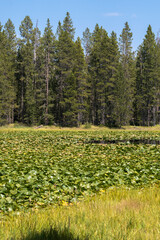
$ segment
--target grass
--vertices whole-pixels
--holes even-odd
[[[106,191],[93,197],[88,198],[75,205],[68,205],[64,203],[64,206],[58,207],[50,207],[45,209],[35,210],[26,213],[22,213],[18,216],[11,215],[0,221],[0,232],[1,240],[48,240],[52,239],[57,240],[112,240],[142,240],[158,240],[160,235],[160,190],[156,187],[151,188],[139,189],[134,189],[130,190],[113,188]]]
[[[160,190],[158,186],[146,187],[143,189],[129,189],[113,187],[94,196],[90,197],[84,197],[84,199],[77,203],[68,205],[65,201],[62,206],[51,206],[39,209],[31,209],[26,212],[14,212],[8,215],[1,215],[0,224],[0,240],[85,240],[159,240],[160,232]],[[8,125],[10,126],[1,127],[0,131],[5,133],[15,131],[22,131],[26,132],[35,131],[77,131],[85,131],[92,132],[91,136],[99,136],[99,131],[120,131],[119,136],[124,135],[120,132],[135,131],[135,136],[139,130],[144,132],[153,131],[157,138],[159,138],[160,126],[148,127],[139,127],[129,126],[122,129],[111,129],[104,127],[91,126],[91,128],[87,129],[83,126],[71,129],[67,128],[61,128],[53,126],[49,127],[44,126],[37,129],[34,127],[29,128],[24,126],[20,126]],[[104,146],[91,147],[94,154],[99,148],[102,152],[106,150]],[[149,159],[154,157],[158,159],[158,147],[156,153],[153,157],[149,149],[147,152]],[[106,157],[99,153],[98,154],[93,157]],[[45,150],[45,146],[39,146],[42,151]],[[74,149],[79,148],[79,146],[74,143]],[[135,152],[135,161],[137,157]],[[128,159],[131,156],[127,155]],[[20,145],[14,145],[17,147]]]
[[[160,125],[153,126],[149,127],[139,126],[123,126],[123,127],[118,129],[116,128],[110,128],[103,126],[95,126],[88,123],[80,126],[81,127],[74,127],[72,128],[55,126],[56,125],[48,126],[42,126],[44,125],[28,127],[26,125],[22,124],[14,123],[16,124],[11,124],[3,126],[0,127],[0,131],[11,130],[15,131],[16,130],[27,130],[25,131],[35,130],[37,131],[44,130],[69,131],[95,131],[99,130],[104,131],[141,131],[160,131]]]

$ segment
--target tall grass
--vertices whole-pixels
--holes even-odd
[[[89,123],[84,124],[79,127],[74,127],[72,128],[55,126],[56,125],[48,126],[42,126],[44,125],[38,126],[34,126],[30,127],[26,125],[19,123],[16,123],[7,125],[4,126],[0,126],[0,131],[6,131],[4,130],[11,131],[19,130],[21,131],[23,130],[28,131],[33,130],[37,131],[42,130],[47,130],[66,131],[89,131],[103,130],[106,131],[160,131],[160,125],[156,125],[151,127],[137,126],[123,126],[123,127],[118,129],[116,128],[111,128],[103,126],[96,126],[92,125]]]
[[[3,240],[48,240],[52,239],[59,240],[114,240],[142,240],[159,240],[160,234],[160,189],[155,187],[153,188],[148,188],[139,190],[137,189],[133,190],[119,189],[114,188],[90,198],[85,198],[85,200],[75,205],[67,205],[64,201],[64,206],[60,207],[49,207],[45,209],[39,209],[26,213],[22,213],[18,216],[10,216],[0,220],[0,239]]]

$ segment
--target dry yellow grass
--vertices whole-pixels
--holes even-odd
[[[135,126],[123,126],[123,127],[119,129],[115,128],[110,128],[102,126],[98,126],[90,125],[90,128],[86,128],[85,125],[81,125],[80,127],[75,127],[71,128],[67,127],[60,127],[52,125],[53,126],[42,126],[44,125],[38,126],[28,127],[24,125],[12,124],[11,124],[4,126],[0,127],[0,131],[4,131],[6,130],[10,131],[14,130],[27,130],[25,131],[32,130],[40,131],[43,130],[47,130],[64,131],[95,131],[99,130],[104,131],[160,131],[160,125],[152,126],[153,127]]]

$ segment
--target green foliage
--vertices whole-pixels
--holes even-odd
[[[81,41],[79,37],[75,43],[75,53],[74,72],[74,76],[76,80],[76,87],[75,85],[76,92],[77,110],[77,115],[76,117],[78,122],[83,124],[86,120],[88,118],[88,114],[87,109],[88,111],[88,105],[87,101],[88,97],[88,92],[87,73],[87,66],[85,62],[85,58],[83,50],[81,45]]]
[[[104,124],[104,126],[106,122],[107,108],[107,89],[109,81],[109,63],[109,57],[108,53],[109,47],[109,38],[107,33],[102,27],[100,28],[97,23],[94,31],[92,35],[92,47],[90,51],[90,55],[89,70],[90,76],[91,98],[91,103],[90,103],[92,110],[92,120],[91,120],[95,125]]]
[[[24,42],[30,42],[31,38],[32,38],[32,34],[33,24],[29,16],[26,16],[22,22],[21,23],[20,28],[19,26],[20,33],[23,38]]]
[[[18,94],[17,92],[18,98],[18,102],[19,112],[16,120],[20,121],[29,125],[34,124],[36,121],[36,108],[35,101],[36,103],[35,94],[34,67],[34,41],[33,24],[29,16],[26,16],[19,27],[22,39],[19,40],[18,52],[17,61],[17,72],[18,72],[17,76]]]
[[[58,39],[56,47],[56,51],[55,58],[56,58],[55,71],[56,82],[55,86],[56,90],[55,111],[56,118],[55,119],[60,125],[65,126],[77,126],[85,121],[87,115],[86,108],[87,91],[86,90],[87,85],[86,82],[86,67],[83,50],[81,46],[81,42],[79,37],[76,42],[73,41],[74,35],[74,31],[73,27],[72,22],[68,13],[67,14],[64,20],[63,25],[59,24],[58,33]]]
[[[84,32],[83,31],[83,36],[82,41],[85,52],[86,61],[87,65],[89,62],[89,57],[91,49],[92,43],[92,35],[89,29],[90,28],[86,28]]]
[[[46,206],[52,204],[61,204],[64,202],[72,203],[83,197],[83,195],[90,195],[113,186],[121,187],[138,188],[155,184],[159,184],[160,177],[159,174],[160,169],[159,160],[159,145],[130,144],[130,142],[125,143],[102,145],[104,144],[93,144],[93,139],[99,141],[99,140],[132,139],[159,139],[160,133],[145,132],[99,131],[46,131],[42,130],[38,131],[33,130],[27,131],[27,129],[22,131],[17,129],[17,131],[0,131],[0,138],[0,201],[1,211],[4,213],[31,208],[37,208]]]
[[[146,126],[154,125],[159,122],[159,102],[160,74],[159,63],[160,53],[160,49],[158,45],[155,40],[155,36],[150,25],[149,24],[145,38],[142,44],[139,48],[138,54],[137,57],[137,69],[136,84],[135,117],[136,123],[140,125],[148,125]]]
[[[53,123],[54,116],[52,115],[53,110],[55,94],[55,90],[53,89],[54,85],[54,67],[55,67],[53,59],[54,59],[55,49],[55,37],[53,33],[51,24],[49,19],[47,19],[47,23],[44,32],[43,36],[40,40],[39,47],[37,50],[37,56],[36,67],[38,72],[38,76],[36,80],[37,82],[37,86],[38,90],[37,92],[38,102],[38,106],[36,107],[40,108],[39,118],[39,122],[44,124],[47,125]]]
[[[68,13],[67,11],[66,16],[63,22],[62,29],[65,33],[66,32],[71,39],[72,41],[74,39],[75,29],[73,27],[72,19],[71,19],[69,11]]]
[[[15,104],[16,96],[16,86],[15,81],[16,59],[16,39],[14,26],[10,19],[9,19],[5,25],[3,30],[2,31],[2,26],[0,24],[0,125],[12,123],[14,122],[14,110],[16,107],[16,102]]]
[[[133,105],[134,97],[135,77],[135,69],[134,56],[132,50],[132,33],[130,28],[129,27],[128,22],[126,22],[124,27],[120,36],[120,61],[121,65],[119,73],[117,89],[118,93],[116,98],[118,107],[116,110],[119,120],[117,121],[119,126],[126,125],[130,123],[133,118]],[[119,110],[119,106],[121,106],[120,108]]]
[[[10,124],[16,121],[29,125],[50,125],[55,123],[61,126],[65,126],[72,127],[89,122],[94,125],[102,125],[110,127],[120,127],[123,125],[154,125],[160,123],[159,102],[160,104],[160,42],[158,38],[156,43],[151,26],[149,26],[143,42],[138,51],[136,59],[132,50],[132,33],[128,23],[126,22],[121,34],[118,43],[115,31],[109,36],[105,29],[97,24],[92,34],[88,28],[84,31],[82,40],[83,46],[82,49],[80,37],[74,40],[75,29],[71,18],[69,12],[67,12],[62,24],[59,21],[56,34],[53,33],[51,24],[49,18],[42,36],[38,28],[38,20],[35,28],[29,16],[26,16],[19,27],[21,38],[17,40],[13,23],[9,19],[3,28],[0,24],[0,125]]]
[[[72,124],[72,118],[73,120],[73,125],[76,125],[75,121],[77,120],[76,117],[77,102],[76,101],[76,80],[73,73],[74,63],[74,43],[70,37],[69,33],[66,31],[62,30],[59,36],[58,42],[57,43],[56,64],[55,66],[56,70],[55,74],[56,76],[57,81],[56,86],[56,120],[60,125],[65,126],[71,126]]]
[[[87,122],[86,124],[85,122],[84,128],[86,129],[90,129],[91,128],[91,124]]]

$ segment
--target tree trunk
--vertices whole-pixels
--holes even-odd
[[[45,125],[48,125],[48,103],[49,89],[49,53],[47,53],[47,57],[46,61],[47,59],[46,64],[46,104],[45,119]]]
[[[156,109],[154,105],[153,107],[153,126],[157,125],[156,124]]]

